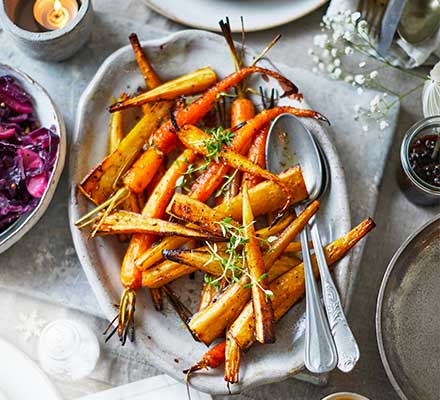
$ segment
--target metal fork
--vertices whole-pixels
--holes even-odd
[[[359,0],[357,9],[361,14],[362,18],[367,21],[369,27],[369,31],[372,36],[377,36],[379,35],[382,22],[388,1],[389,0]]]

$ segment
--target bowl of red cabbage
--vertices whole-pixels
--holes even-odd
[[[66,148],[66,138],[64,122],[61,115],[45,90],[31,78],[23,73],[11,67],[0,64],[0,253],[4,251],[18,241],[39,220],[50,203],[63,168]]]

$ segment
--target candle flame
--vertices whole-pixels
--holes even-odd
[[[55,11],[57,11],[61,9],[62,5],[62,4],[59,0],[55,0],[54,2],[54,6],[53,6]]]

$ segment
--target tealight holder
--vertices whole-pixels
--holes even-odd
[[[34,58],[46,61],[61,61],[67,59],[84,46],[90,35],[93,23],[93,11],[91,0],[0,0],[0,25],[21,51]],[[72,8],[75,13],[68,21],[64,17],[63,12],[71,12]],[[43,11],[49,1],[54,10]],[[77,7],[71,7],[72,1],[77,3]],[[36,16],[35,11],[41,13]]]

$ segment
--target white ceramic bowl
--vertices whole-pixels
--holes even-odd
[[[62,116],[46,91],[36,82],[32,78],[20,71],[12,67],[0,63],[0,76],[7,75],[13,76],[20,84],[25,91],[32,97],[32,101],[36,115],[42,126],[47,128],[52,127],[54,132],[60,139],[57,157],[46,189],[36,208],[28,213],[23,215],[3,232],[0,232],[0,253],[2,253],[14,244],[37,223],[47,208],[51,200],[63,169],[66,151],[66,135],[64,122]]]

